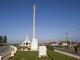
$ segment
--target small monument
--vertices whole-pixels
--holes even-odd
[[[47,57],[47,50],[46,46],[39,46],[39,57]]]
[[[31,45],[31,40],[30,42],[29,37],[27,33],[26,39],[19,45],[23,46],[27,46],[30,47]]]

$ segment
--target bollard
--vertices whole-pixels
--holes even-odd
[[[14,51],[11,51],[11,57],[15,56],[14,55]]]
[[[2,56],[0,56],[0,60],[2,60]]]

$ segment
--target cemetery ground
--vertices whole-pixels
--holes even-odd
[[[8,60],[79,60],[72,57],[66,55],[56,52],[55,52],[51,50],[47,50],[47,54],[48,56],[47,57],[43,57],[39,58],[38,55],[38,51],[20,51],[18,50],[14,57],[12,57]],[[18,45],[18,47],[19,47],[19,46]]]

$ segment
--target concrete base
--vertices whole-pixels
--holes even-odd
[[[36,38],[35,37],[32,41],[31,47],[31,51],[38,51],[38,42]]]

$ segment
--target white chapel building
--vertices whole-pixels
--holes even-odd
[[[25,39],[20,45],[22,46],[26,46],[30,47],[31,46],[31,42],[29,38],[28,33]]]

